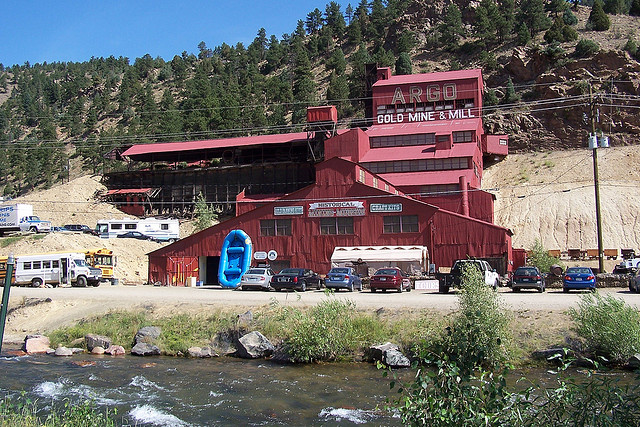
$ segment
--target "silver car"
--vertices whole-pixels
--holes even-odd
[[[271,290],[271,279],[275,272],[270,268],[258,267],[254,267],[249,269],[241,278],[240,286],[242,290],[252,289]]]

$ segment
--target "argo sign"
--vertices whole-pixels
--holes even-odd
[[[440,101],[453,101],[457,99],[458,89],[456,83],[445,83],[441,84],[430,84],[425,87],[415,86],[411,86],[407,89],[402,87],[396,87],[391,101],[391,105],[416,105],[422,103],[432,103]],[[471,118],[475,118],[477,116],[471,108],[463,109],[449,109],[445,111],[418,111],[378,114],[376,120],[377,124],[385,124],[442,120],[451,120]]]

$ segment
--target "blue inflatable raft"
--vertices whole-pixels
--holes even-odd
[[[223,288],[234,288],[238,287],[242,276],[250,267],[252,256],[252,245],[251,238],[242,230],[233,230],[228,234],[224,240],[221,251],[218,273],[218,279]]]

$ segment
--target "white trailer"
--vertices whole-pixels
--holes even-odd
[[[178,219],[164,219],[150,217],[152,218],[138,219],[125,218],[123,219],[99,220],[96,228],[99,235],[104,238],[112,238],[130,231],[137,231],[150,237],[157,241],[163,241],[172,243],[180,238],[179,225]]]
[[[30,285],[35,287],[39,287],[45,285],[65,285],[82,287],[86,287],[87,285],[98,286],[102,278],[102,271],[98,268],[93,268],[86,263],[84,253],[58,253],[56,254],[48,254],[26,255],[17,257],[16,261],[15,276],[15,283],[18,285]]]
[[[2,235],[6,232],[19,231],[29,231],[38,233],[51,231],[51,222],[42,220],[38,217],[33,215],[33,209],[32,205],[26,204],[14,204],[10,205],[0,205],[0,235]]]

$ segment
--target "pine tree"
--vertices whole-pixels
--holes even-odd
[[[603,7],[604,13],[616,15],[619,14],[623,14],[625,10],[625,0],[605,0]]]
[[[326,5],[325,14],[325,21],[327,26],[331,29],[334,36],[341,39],[345,33],[346,25],[343,14],[340,10],[340,4],[332,0],[330,3]]]
[[[526,24],[532,37],[541,31],[546,30],[552,23],[545,13],[543,0],[531,0],[521,2],[521,11],[519,17],[520,21]]]
[[[502,100],[503,105],[504,104],[511,104],[516,103],[520,101],[520,97],[516,92],[511,78],[510,76],[506,87],[505,94]]]
[[[336,105],[340,117],[344,117],[346,115],[350,115],[351,111],[349,100],[349,89],[346,76],[344,74],[338,75],[335,71],[331,73],[329,85],[327,90],[326,99],[329,102]]]
[[[193,214],[194,216],[194,228],[196,232],[201,231],[212,226],[219,216],[212,205],[207,204],[206,198],[199,192],[195,202]]]
[[[343,75],[346,70],[346,61],[344,53],[342,49],[338,48],[333,51],[330,58],[326,61],[326,67],[327,71],[335,70],[338,75]]]
[[[399,56],[395,64],[396,75],[403,75],[412,74],[412,66],[411,59],[408,53],[402,52]]]
[[[315,85],[311,71],[311,64],[308,56],[304,48],[300,47],[295,51],[295,61],[293,75],[293,91],[295,103],[293,109],[292,123],[295,124],[303,123],[306,119],[306,108],[311,105],[315,98]]]
[[[606,14],[603,9],[603,4],[601,0],[595,0],[589,17],[587,23],[587,25],[591,28],[596,31],[607,31],[610,27],[610,22],[609,18]]]
[[[515,0],[503,0],[499,2],[499,8],[498,6],[499,13],[496,24],[496,28],[497,36],[500,41],[504,41],[511,36],[516,25],[515,10]]]
[[[518,27],[517,34],[517,40],[518,44],[524,46],[528,44],[531,39],[531,33],[529,29],[526,24],[527,23],[521,22]]]
[[[640,16],[640,0],[633,0],[631,4],[631,5],[629,13],[632,16]]]
[[[458,45],[459,40],[464,33],[464,31],[461,12],[455,3],[451,3],[448,7],[445,17],[439,28],[443,45],[447,50],[454,50]]]
[[[319,30],[322,24],[322,13],[317,7],[313,11],[308,14],[305,23],[305,27],[308,34],[316,34]]]

